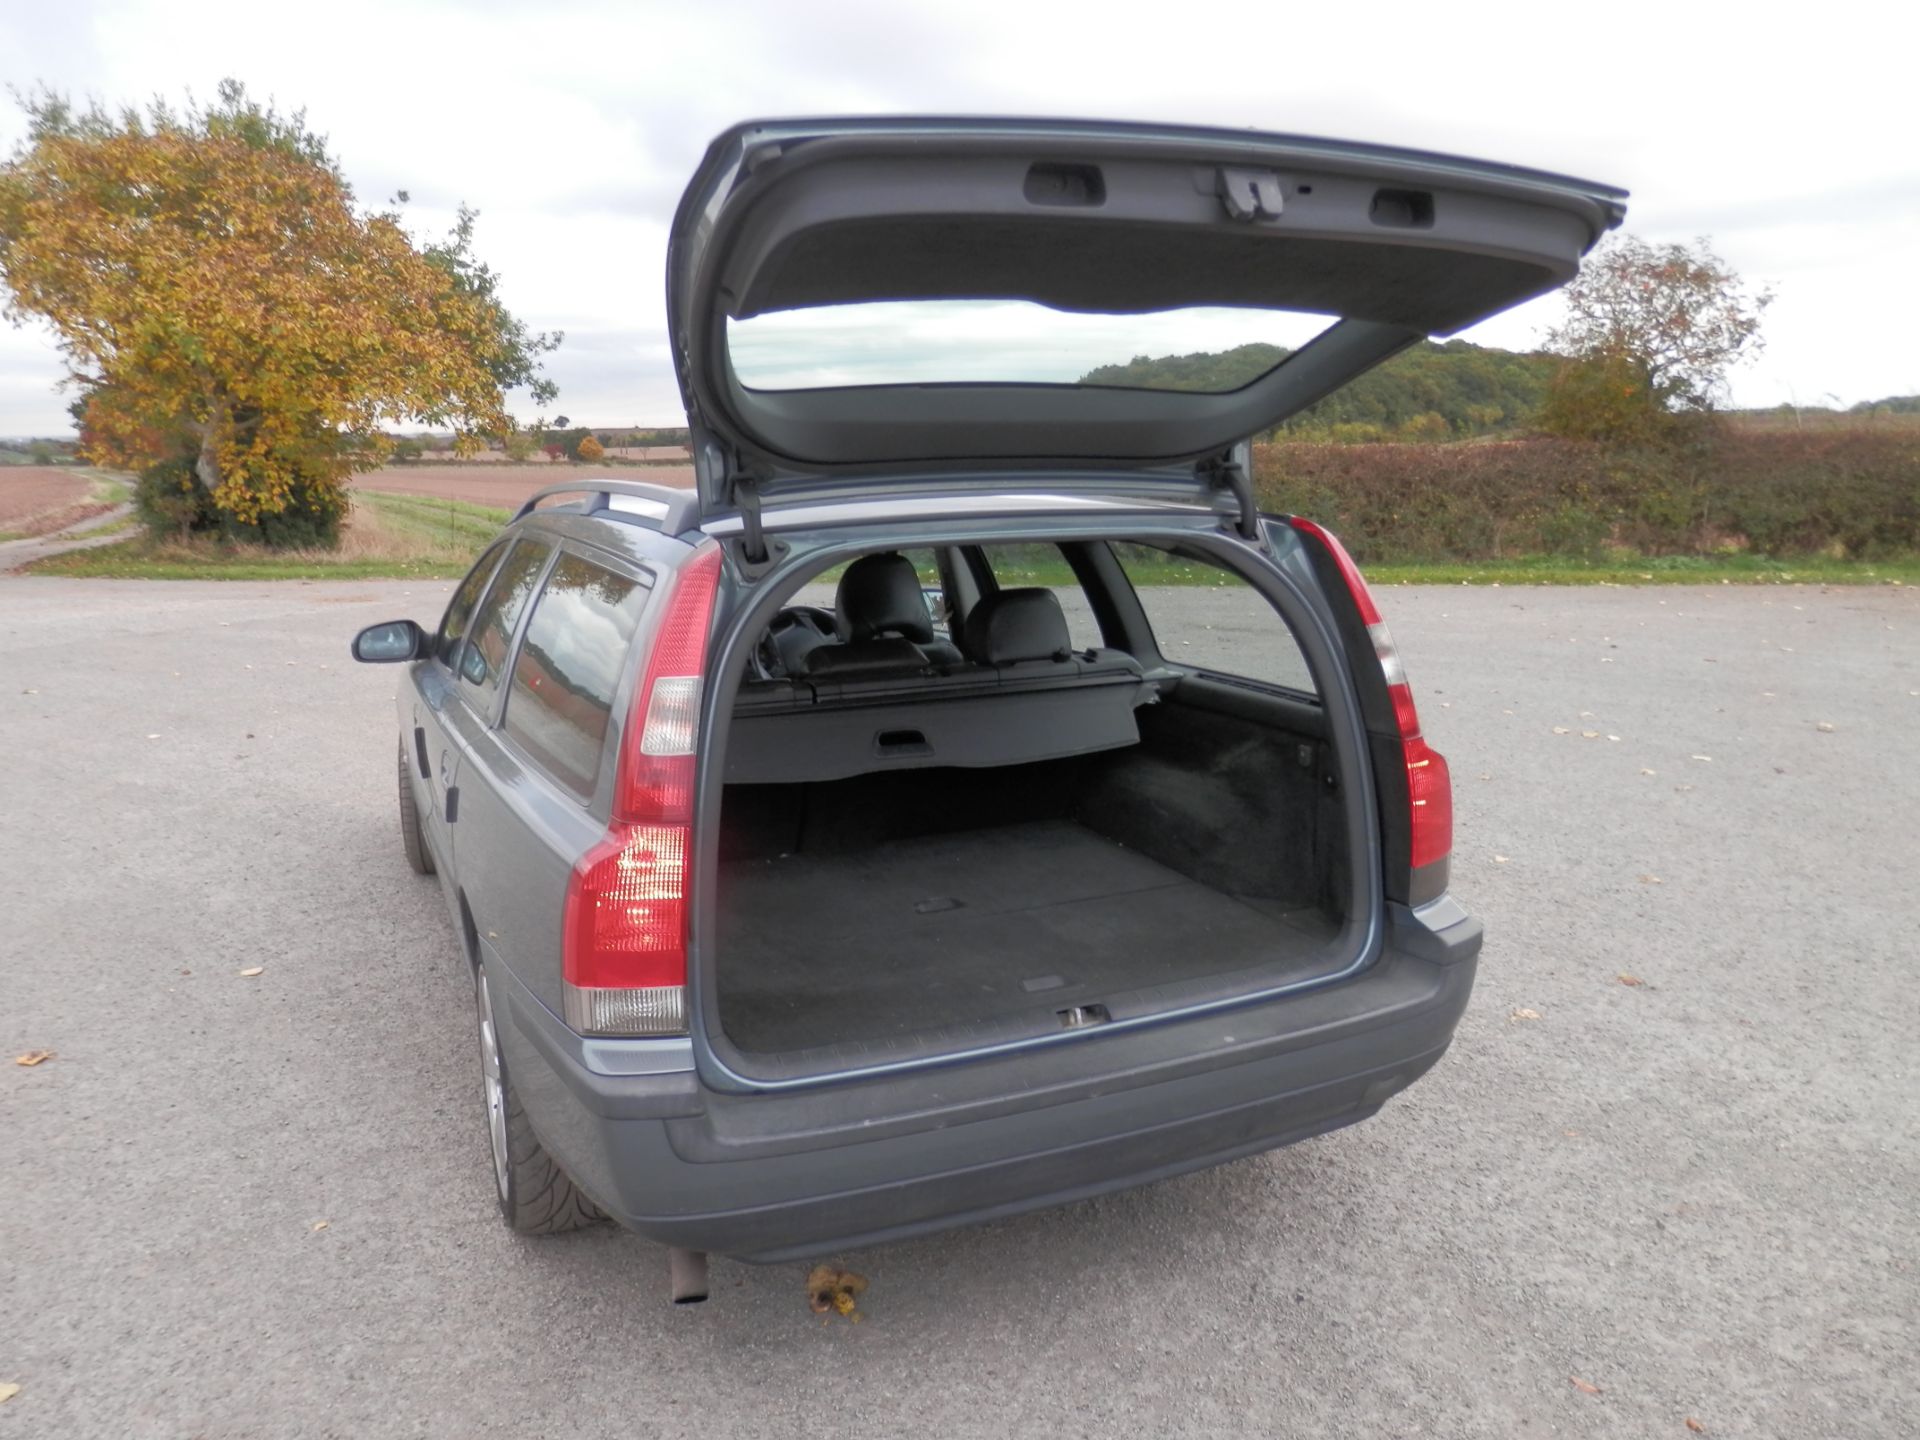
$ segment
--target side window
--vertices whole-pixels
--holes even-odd
[[[517,543],[502,563],[474,618],[456,667],[469,703],[480,709],[496,693],[507,662],[514,634],[552,547],[528,539]]]
[[[464,639],[471,616],[495,567],[506,549],[505,541],[490,548],[472,568],[456,590],[443,617],[433,648],[434,656],[451,667],[455,662],[460,643]]]
[[[924,548],[908,548],[900,552],[913,564],[928,606],[929,617],[936,640],[947,641],[951,639],[951,626],[942,578],[934,550]]]
[[[1284,687],[1311,695],[1317,692],[1305,659],[1288,625],[1267,599],[1237,573],[1210,562],[1138,544],[1115,544],[1112,548],[1140,600],[1162,657],[1170,663]]]
[[[614,695],[650,589],[646,582],[610,570],[572,553],[563,552],[538,598],[515,663],[503,727],[551,777],[584,798],[593,790]]]
[[[1068,625],[1071,646],[1078,651],[1100,648],[1104,642],[1090,602],[1059,547],[1051,544],[999,545],[985,547],[985,557],[997,583],[1003,589],[1034,587],[1050,589],[1059,601]]]

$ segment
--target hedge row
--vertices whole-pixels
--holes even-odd
[[[1623,451],[1589,443],[1541,438],[1485,443],[1332,445],[1283,442],[1255,447],[1255,482],[1263,508],[1305,515],[1329,525],[1361,560],[1400,562],[1490,559],[1531,555],[1596,556],[1623,549],[1646,555],[1748,552],[1779,556],[1819,553],[1866,559],[1920,554],[1920,426],[1797,431],[1726,428],[1682,450]]]

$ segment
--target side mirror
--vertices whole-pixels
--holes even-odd
[[[352,641],[351,652],[356,660],[366,663],[388,663],[408,661],[418,658],[426,653],[428,638],[420,626],[411,620],[399,620],[369,626],[359,632]]]
[[[946,603],[944,591],[938,586],[923,586],[921,590],[923,601],[926,606],[929,618],[936,630],[943,630],[947,629]]]

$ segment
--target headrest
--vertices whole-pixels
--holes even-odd
[[[895,638],[879,638],[842,645],[826,645],[810,651],[803,662],[807,678],[842,677],[886,673],[898,676],[918,673],[928,669],[927,657],[911,641]]]
[[[975,660],[989,665],[1041,659],[1066,659],[1072,650],[1068,626],[1057,596],[1049,589],[1033,587],[1002,590],[983,597],[967,616],[965,628],[966,648]]]
[[[849,565],[839,581],[836,596],[837,623],[843,639],[858,642],[884,635],[896,635],[915,642],[932,642],[933,634],[931,619],[918,576],[911,562],[897,552],[863,556]]]

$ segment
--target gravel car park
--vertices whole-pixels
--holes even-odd
[[[661,1305],[658,1252],[605,1226],[529,1247],[485,1213],[491,1161],[471,1100],[471,1010],[443,906],[394,857],[391,671],[351,665],[341,644],[365,620],[440,611],[449,586],[5,580],[0,587],[6,941],[0,1008],[5,1055],[54,1050],[40,1066],[0,1065],[8,1164],[0,1168],[0,1380],[22,1385],[0,1423],[57,1435],[534,1433],[680,1415],[721,1436],[852,1426],[991,1436],[1018,1422],[1067,1432],[1357,1429],[1388,1434],[1691,1434],[1900,1436],[1911,1428],[1907,1358],[1920,1341],[1910,946],[1903,941],[1920,780],[1886,756],[1920,719],[1920,602],[1896,588],[1399,589],[1381,595],[1458,790],[1454,887],[1488,926],[1478,986],[1447,1061],[1367,1125],[1140,1191],[839,1259],[868,1276],[864,1325],[824,1327],[806,1306],[804,1267],[714,1264],[717,1303],[691,1313]],[[1206,590],[1171,592],[1196,632],[1236,643]]]

